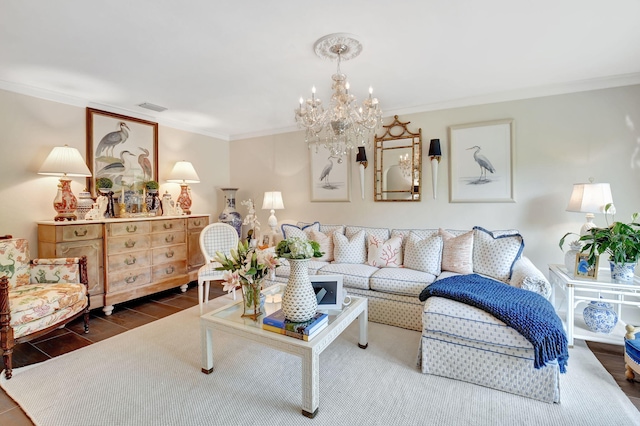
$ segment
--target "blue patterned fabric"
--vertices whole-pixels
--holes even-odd
[[[561,321],[550,302],[536,293],[513,287],[495,280],[475,274],[453,276],[439,280],[428,286],[421,292],[419,299],[424,302],[428,298],[433,296],[442,297],[461,302],[482,309],[516,330],[534,346],[534,367],[537,369],[545,366],[547,362],[557,359],[559,367],[561,373],[565,373],[568,357],[568,348],[567,339]]]

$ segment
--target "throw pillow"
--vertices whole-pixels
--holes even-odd
[[[443,229],[439,229],[439,234],[443,241],[443,249],[441,270],[448,271],[464,274],[471,274],[474,272],[473,267],[473,248],[474,230],[470,231],[457,237]]]
[[[508,282],[511,276],[512,269],[514,264],[520,257],[524,247],[523,237],[516,231],[497,231],[491,232],[477,226],[473,228],[475,232],[473,247],[473,269],[475,273],[483,274],[504,282]]]
[[[333,239],[331,235],[327,235],[319,231],[316,231],[312,229],[309,233],[309,239],[317,242],[320,246],[320,251],[324,253],[320,258],[314,259],[320,261],[324,261],[331,262],[334,258],[334,248]]]
[[[300,227],[290,224],[282,224],[281,228],[284,239],[293,237],[297,237],[305,239],[309,239],[308,236],[312,230],[319,231],[320,226],[319,222],[315,222],[315,223],[308,225]]]
[[[440,275],[441,271],[442,256],[443,250],[443,241],[441,236],[437,235],[427,238],[420,238],[417,234],[410,232],[405,245],[404,258],[404,266],[408,268],[425,272],[435,275]]]
[[[334,263],[354,263],[359,264],[366,263],[367,258],[366,251],[365,238],[366,234],[364,230],[360,230],[351,237],[350,239],[337,231],[333,233],[334,253]]]
[[[393,237],[386,241],[381,240],[374,235],[368,235],[368,255],[367,262],[370,266],[383,267],[392,267],[396,268],[402,265],[402,237]]]

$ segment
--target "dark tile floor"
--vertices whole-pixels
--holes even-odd
[[[169,290],[155,295],[118,305],[111,316],[105,316],[99,308],[91,312],[90,333],[84,334],[81,320],[76,321],[63,328],[37,340],[19,345],[14,348],[13,363],[15,368],[43,361],[108,338],[188,308],[198,305],[197,286],[191,283],[187,292],[181,293],[179,289]],[[588,342],[589,347],[598,359],[609,372],[634,405],[640,409],[640,382],[630,382],[625,379],[625,370],[623,357],[624,347],[599,343]],[[0,426],[24,426],[33,424],[17,404],[0,389]],[[224,294],[220,286],[211,285],[210,300]]]

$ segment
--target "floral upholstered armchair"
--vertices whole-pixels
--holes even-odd
[[[30,259],[27,239],[0,237],[0,341],[6,378],[10,379],[12,375],[12,356],[13,348],[16,344],[28,341],[46,334],[84,314],[84,331],[88,334],[89,308],[89,300],[86,258]]]

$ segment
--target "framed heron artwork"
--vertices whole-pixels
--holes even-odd
[[[319,143],[318,145],[309,147],[310,156],[311,184],[311,202],[346,202],[350,201],[350,152],[340,156],[332,155],[330,151]]]
[[[87,179],[87,187],[94,197],[96,193],[95,181],[100,178],[109,178],[112,183],[112,191],[116,193],[133,190],[141,190],[146,181],[158,181],[158,123],[91,108],[86,108],[87,127],[87,162],[93,176]]]
[[[515,202],[514,185],[514,120],[510,119],[450,126],[449,131],[450,152],[449,157],[449,170],[450,202],[470,203],[475,202]]]

